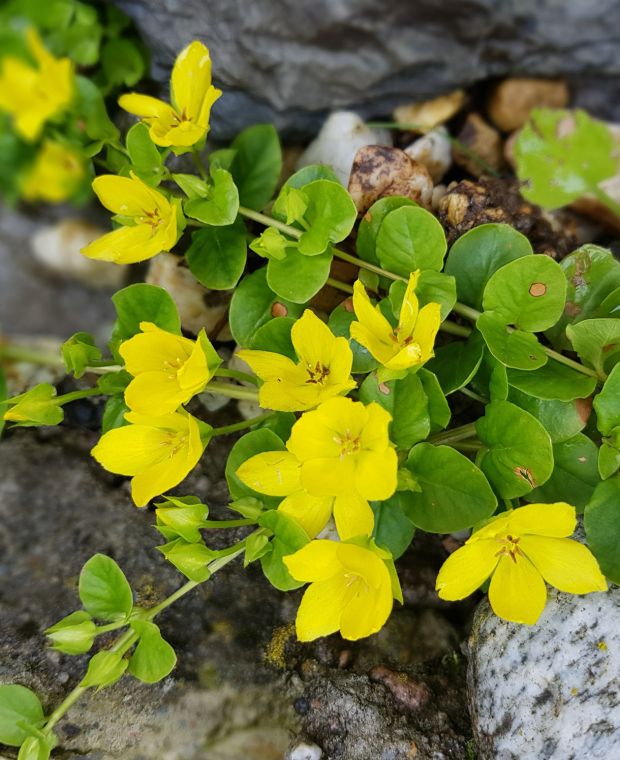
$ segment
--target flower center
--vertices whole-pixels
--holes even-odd
[[[345,585],[349,588],[356,586],[362,586],[362,589],[356,589],[356,591],[368,591],[369,588],[366,579],[362,576],[358,574],[351,571],[349,571],[344,574]]]
[[[402,336],[400,334],[400,327],[395,327],[391,336],[393,342],[404,348],[410,348],[410,352],[418,358],[421,356],[422,352],[419,344],[414,342],[412,335]]]
[[[360,435],[353,436],[349,430],[343,435],[334,437],[335,442],[339,445],[341,450],[340,455],[341,458],[350,455],[358,453],[361,448]]]
[[[165,433],[160,445],[169,448],[168,457],[171,458],[179,452],[186,444],[188,438],[187,434],[175,431],[169,431]]]
[[[138,219],[139,223],[151,226],[155,230],[158,226],[162,224],[163,220],[160,215],[160,211],[156,208],[150,211],[143,210],[143,215]]]
[[[317,361],[314,368],[308,364],[306,366],[306,370],[309,376],[309,377],[305,382],[308,384],[323,384],[330,373],[330,369]]]
[[[178,357],[171,361],[167,360],[164,361],[162,366],[163,370],[166,374],[168,379],[176,379],[178,370],[182,368],[184,362],[182,358]]]
[[[518,545],[520,541],[520,537],[514,537],[508,533],[505,537],[496,537],[496,541],[502,545],[500,549],[496,552],[495,556],[508,555],[516,564],[517,556],[525,556]]]

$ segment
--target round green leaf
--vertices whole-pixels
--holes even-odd
[[[566,333],[574,349],[585,364],[595,369],[599,375],[604,376],[607,368],[618,361],[618,352],[620,344],[620,319],[608,318],[584,320],[576,324],[567,326]]]
[[[37,728],[44,722],[44,711],[36,694],[26,687],[15,684],[0,685],[0,743],[18,748],[28,737],[30,733],[16,724],[22,721]]]
[[[483,472],[466,457],[449,446],[435,446],[421,442],[411,450],[405,466],[410,471],[420,487],[420,492],[402,492],[406,497],[405,513],[416,526],[428,532],[447,533],[467,528],[490,516],[497,506],[497,500]]]
[[[79,595],[85,610],[94,617],[104,621],[113,621],[127,617],[131,613],[133,606],[133,595],[126,577],[116,562],[106,555],[96,554],[86,562],[81,571],[79,581]]]
[[[319,255],[313,256],[306,256],[294,249],[289,249],[284,260],[269,260],[267,267],[267,282],[270,288],[278,295],[295,303],[302,304],[309,300],[323,287],[329,276],[332,259],[332,253],[330,249]]]
[[[332,168],[326,164],[311,164],[300,169],[287,179],[282,187],[291,187],[297,189],[301,189],[315,180],[323,179],[335,182],[339,182],[338,176]]]
[[[207,288],[215,290],[226,290],[235,287],[243,273],[245,268],[247,254],[246,231],[243,222],[239,220],[229,226],[211,227],[203,228],[193,232],[191,244],[186,254],[186,258],[189,268],[198,281]]]
[[[126,145],[134,172],[142,179],[150,185],[157,186],[162,178],[162,159],[161,155],[151,139],[148,127],[143,122],[138,122],[127,132]]]
[[[253,334],[263,325],[275,317],[280,316],[298,317],[302,312],[304,305],[297,304],[278,297],[271,289],[267,283],[267,268],[263,267],[244,278],[236,288],[232,296],[230,308],[229,323],[232,334],[236,342],[241,346],[246,347],[250,346]]]
[[[300,549],[309,542],[309,537],[297,522],[283,513],[276,510],[268,510],[261,515],[258,522],[260,526],[273,531],[274,537],[271,542],[271,550],[260,557],[261,566],[265,576],[274,587],[282,591],[292,590],[301,587],[303,583],[293,578],[289,572],[283,561],[284,557],[291,554]]]
[[[376,252],[382,267],[393,273],[406,277],[416,269],[441,271],[447,247],[444,230],[434,215],[419,206],[404,206],[388,213],[380,226],[377,236]]]
[[[556,323],[563,312],[566,298],[566,282],[561,268],[554,260],[545,255],[533,255],[522,257],[504,265],[491,276],[484,290],[483,299],[483,307],[485,311],[493,311],[501,315],[505,322],[525,331],[538,332],[547,329]]]
[[[137,283],[129,286],[115,293],[112,298],[117,314],[117,320],[113,329],[113,340],[125,340],[140,332],[140,322],[145,321],[152,322],[162,329],[179,335],[181,331],[180,321],[176,305],[167,291],[160,287],[141,283]]]
[[[470,382],[480,367],[484,352],[484,343],[479,332],[474,332],[466,342],[458,341],[451,342],[446,345],[435,348],[435,355],[425,366],[436,375],[444,394],[448,395],[465,386]]]
[[[239,208],[239,193],[232,176],[229,172],[221,168],[216,168],[211,171],[213,184],[208,187],[208,193],[206,198],[201,197],[193,198],[185,202],[184,207],[185,214],[190,217],[209,225],[218,226],[225,226],[232,225],[236,218]]]
[[[527,371],[515,369],[509,369],[507,373],[508,381],[511,386],[529,395],[542,399],[554,399],[565,401],[589,397],[594,391],[596,387],[596,378],[587,376],[553,360],[549,360],[545,365],[533,371]]]
[[[397,492],[387,500],[380,502],[370,502],[374,515],[374,522],[373,537],[377,545],[388,550],[394,560],[399,558],[409,546],[415,533],[415,526],[407,515],[403,506],[406,502],[407,493]]]
[[[305,255],[315,255],[324,252],[329,242],[336,243],[342,241],[350,234],[357,217],[357,210],[351,197],[347,191],[339,182],[323,179],[319,179],[309,183],[303,187],[303,192],[307,199],[308,204],[303,216],[304,221],[311,227],[301,235],[299,242],[299,251]]]
[[[573,505],[582,512],[594,492],[595,488],[600,481],[597,464],[598,454],[597,446],[586,435],[579,434],[565,441],[553,445],[554,468],[550,478],[542,485],[536,488],[524,497],[529,502],[551,503],[559,501],[563,501]]]
[[[502,266],[518,258],[534,253],[528,239],[508,224],[492,224],[479,225],[457,239],[452,246],[448,255],[445,269],[446,273],[454,276],[456,280],[458,300],[479,310],[482,310],[482,298],[485,287],[490,277]]]
[[[526,370],[534,370],[546,364],[547,356],[534,334],[509,327],[504,321],[502,317],[495,312],[483,312],[477,319],[476,326],[482,335],[487,346],[492,355],[500,362],[507,367]]]
[[[597,415],[597,428],[604,436],[609,435],[612,429],[620,424],[620,364],[613,368],[601,391],[594,399],[593,406]]]
[[[608,578],[616,584],[620,584],[620,474],[604,481],[597,486],[585,509],[584,516],[584,525],[588,544],[598,561],[602,571]]]
[[[225,470],[225,474],[232,499],[238,499],[249,496],[257,498],[270,508],[276,508],[283,497],[270,497],[255,491],[247,486],[237,477],[236,472],[243,462],[260,453],[271,451],[284,451],[285,447],[283,442],[275,433],[268,429],[262,428],[247,433],[238,440],[233,446],[228,457]]]
[[[509,389],[508,400],[526,411],[539,420],[549,435],[553,443],[561,442],[573,437],[584,428],[588,420],[591,408],[589,404],[585,404],[579,400],[567,401],[541,399],[524,393],[514,388]]]
[[[356,241],[356,250],[359,257],[366,261],[379,265],[379,260],[376,251],[378,232],[383,221],[388,213],[404,206],[416,206],[415,202],[404,196],[387,196],[376,201],[368,210],[359,224]]]
[[[251,343],[251,348],[257,350],[269,351],[281,354],[287,356],[296,362],[297,356],[291,340],[291,330],[296,321],[293,317],[277,317],[264,324],[254,333]]]
[[[553,471],[553,458],[552,443],[549,435],[540,422],[527,412],[509,402],[497,400],[487,405],[485,415],[475,423],[478,436],[487,449],[481,457],[480,466],[500,498],[509,499],[520,497],[528,493],[534,488],[546,482]]]
[[[148,683],[155,683],[163,679],[174,669],[177,659],[173,647],[162,637],[158,626],[151,622],[137,620],[131,626],[141,637],[129,661],[128,672],[141,681]]]
[[[352,322],[357,320],[356,315],[350,306],[350,301],[339,305],[332,311],[327,324],[336,337],[344,337],[350,340],[349,344],[353,354],[353,359],[352,372],[363,374],[371,371],[377,368],[378,363],[366,348],[350,337],[350,326]]]
[[[273,124],[254,125],[244,130],[236,137],[231,146],[235,153],[230,170],[238,190],[240,204],[258,211],[262,210],[272,198],[278,182],[282,166],[282,156],[279,138]]]
[[[421,382],[427,398],[429,414],[432,434],[447,427],[451,418],[451,410],[437,378],[434,373],[426,368],[422,368],[418,371],[417,375]]]

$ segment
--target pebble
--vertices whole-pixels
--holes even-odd
[[[54,274],[78,281],[92,288],[101,289],[118,289],[124,284],[126,268],[107,262],[90,259],[81,254],[80,250],[107,231],[78,218],[70,218],[43,227],[33,234],[30,241],[32,253],[37,261]]]
[[[430,100],[416,102],[398,107],[393,111],[394,121],[404,125],[411,125],[411,129],[414,125],[423,130],[433,128],[450,120],[454,115],[460,111],[466,100],[466,95],[463,90],[459,89]]]
[[[287,753],[286,760],[321,760],[323,753],[322,749],[315,744],[303,742],[298,744]]]
[[[338,111],[331,114],[326,120],[317,136],[300,157],[297,162],[298,169],[308,165],[320,163],[327,164],[332,167],[343,185],[347,185],[355,156],[358,150],[364,146],[373,145],[392,146],[392,139],[388,130],[376,129],[369,128],[361,118],[355,113],[347,111]]]
[[[620,757],[620,630],[617,623],[620,610],[620,589],[614,588],[607,592],[577,596],[550,591],[548,605],[535,626],[513,624],[495,617],[486,601],[478,608],[469,644],[468,694],[479,760],[605,760]]]
[[[495,126],[505,132],[511,132],[521,127],[526,123],[533,108],[545,107],[550,108],[565,108],[569,100],[569,94],[566,82],[559,80],[534,78],[508,78],[496,86],[491,95],[487,104],[488,115]]]
[[[462,128],[457,136],[458,141],[494,170],[498,171],[503,166],[503,144],[501,134],[478,114],[472,111],[467,117]],[[483,174],[488,174],[488,170],[478,161],[455,144],[453,148],[453,157],[455,162],[475,177],[479,177]]]
[[[431,205],[433,189],[433,181],[427,168],[421,163],[412,159],[408,154],[397,148],[371,145],[360,148],[355,157],[348,186],[349,192],[360,214],[364,214],[373,203],[380,198],[390,195],[399,195],[408,197],[428,209]]]
[[[435,184],[440,182],[452,165],[452,148],[447,129],[442,126],[429,132],[415,141],[405,149],[405,153],[415,160],[423,164],[429,172]]]

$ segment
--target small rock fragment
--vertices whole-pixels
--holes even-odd
[[[230,340],[231,336],[227,323],[227,317],[230,294],[224,291],[209,291],[197,282],[189,270],[183,264],[183,259],[169,253],[162,253],[150,261],[146,282],[153,285],[157,285],[167,290],[177,305],[181,322],[183,328],[195,334],[204,328],[209,336],[221,340]]]
[[[116,289],[121,287],[125,278],[126,268],[107,262],[90,259],[80,253],[81,249],[107,232],[79,218],[65,220],[43,227],[31,237],[31,248],[35,259],[53,273],[60,276],[78,281],[87,286],[98,289]]]
[[[503,148],[501,136],[497,130],[489,124],[477,113],[469,113],[456,139],[465,147],[463,148],[456,144],[452,148],[453,157],[455,162],[476,178],[488,172],[488,167],[495,171],[501,169],[503,162]]]
[[[611,210],[592,195],[587,195],[578,199],[571,204],[571,208],[596,222],[598,222],[620,234],[620,218],[615,214]],[[601,183],[600,187],[611,199],[620,204],[620,172],[619,174]]]
[[[389,146],[393,143],[390,133],[386,130],[377,130],[367,127],[363,120],[355,113],[346,111],[338,111],[329,116],[315,139],[297,161],[297,169],[308,165],[320,163],[330,165],[338,176],[343,185],[347,185],[353,161],[358,150],[367,145],[380,145]]]
[[[385,196],[400,195],[410,198],[426,208],[430,208],[433,189],[433,181],[426,167],[413,159],[403,151],[397,148],[370,145],[359,149],[355,157],[348,188],[359,213],[363,215],[375,201]]]
[[[532,78],[509,78],[500,83],[493,91],[487,105],[488,114],[494,125],[504,132],[511,132],[523,126],[528,119],[533,108],[543,107],[552,108],[565,108],[569,100],[569,95],[566,83],[560,80]]]
[[[409,710],[416,711],[423,707],[429,701],[431,694],[426,685],[411,678],[405,673],[393,671],[384,666],[376,666],[370,671],[369,676],[372,681],[379,682],[385,685],[390,691],[394,697],[401,705]]]
[[[424,165],[428,170],[435,184],[440,182],[452,164],[452,147],[445,127],[438,127],[418,139],[406,148],[405,152],[413,159]]]
[[[410,129],[418,127],[422,130],[431,129],[448,121],[461,109],[466,99],[466,93],[460,89],[430,100],[418,102],[398,107],[393,112],[394,120]]]
[[[297,744],[291,749],[289,751],[286,756],[286,760],[321,760],[323,753],[322,749],[315,744],[311,743],[302,742]]]

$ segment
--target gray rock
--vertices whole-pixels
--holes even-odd
[[[594,593],[581,597],[551,592],[548,604],[537,625],[532,627],[509,623],[494,616],[487,602],[483,603],[477,612],[471,637],[468,682],[470,706],[480,760],[604,760],[620,757],[620,633],[618,627],[618,615],[620,611],[620,589],[614,588],[606,593]]]
[[[352,109],[367,117],[389,114],[395,106],[436,95],[486,79],[511,75],[580,77],[579,96],[588,100],[600,117],[620,119],[620,102],[617,98],[589,96],[592,82],[599,88],[602,79],[618,89],[614,81],[620,73],[620,61],[617,57],[619,0],[526,0],[516,3],[476,0],[470,2],[419,0],[415,3],[400,0],[284,0],[255,0],[251,3],[227,0],[160,0],[114,0],[136,20],[140,32],[154,53],[154,76],[163,83],[167,81],[170,65],[181,48],[196,37],[211,47],[216,81],[226,92],[215,108],[214,137],[230,138],[246,125],[272,120],[280,130],[306,134],[316,132],[327,110]]]

